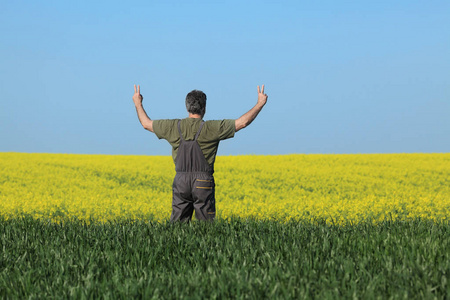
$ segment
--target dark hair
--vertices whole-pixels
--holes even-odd
[[[186,97],[186,107],[188,112],[194,114],[198,114],[203,116],[205,114],[206,106],[206,101],[207,99],[206,94],[199,90],[194,90],[190,92],[189,92]]]

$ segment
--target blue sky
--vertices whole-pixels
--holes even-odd
[[[219,148],[219,155],[252,154],[450,152],[450,1],[108,1],[1,1],[0,6],[0,151],[68,153],[170,155],[170,146],[140,126],[131,98],[134,92],[133,84],[140,84],[145,108],[152,119],[182,118],[187,116],[184,104],[185,95],[192,89],[202,89],[208,96],[206,119],[238,118],[257,102],[257,85],[265,84],[269,102],[252,125],[236,134],[234,139],[223,141]]]

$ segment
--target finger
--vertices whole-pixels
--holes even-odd
[[[259,85],[257,86],[258,94],[260,93],[260,89]]]
[[[134,85],[134,89],[135,93],[137,92],[136,87],[136,85]]]
[[[138,89],[137,93],[140,94],[140,85],[138,85]]]
[[[264,83],[262,86],[261,93],[264,94]]]

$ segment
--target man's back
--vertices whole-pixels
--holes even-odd
[[[235,131],[235,119],[226,119],[224,120],[214,120],[206,121],[198,137],[197,141],[208,163],[213,167],[219,143],[222,140],[234,137]],[[165,120],[154,120],[153,125],[154,132],[159,139],[165,139],[171,144],[173,160],[175,161],[180,143],[180,135],[177,127],[179,119],[167,119]],[[194,137],[198,130],[202,121],[202,118],[186,118],[181,120],[180,127],[184,140],[194,140]]]

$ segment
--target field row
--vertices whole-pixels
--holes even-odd
[[[218,220],[214,223],[194,222],[190,224],[175,224],[139,221],[110,222],[86,226],[84,222],[67,221],[63,224],[28,218],[0,220],[0,244],[2,248],[0,259],[0,299],[50,299],[59,298],[94,299],[180,299],[184,298],[195,299],[448,299],[450,292],[449,272],[450,268],[450,251],[449,224],[437,224],[432,221],[382,222],[378,224],[362,223],[352,226],[334,226],[329,224],[291,221],[283,223],[277,221],[240,219]]]
[[[439,221],[450,220],[450,154],[368,154],[362,155],[291,155],[269,156],[229,156],[217,158],[215,178],[216,182],[217,216],[222,219],[233,217],[282,220],[309,220],[326,219],[328,223],[352,224],[367,220],[378,222],[386,219],[393,220],[423,219]],[[175,173],[172,159],[168,156],[126,156],[0,153],[0,215],[7,219],[25,215],[57,221],[68,217],[82,220],[106,222],[110,220],[133,219],[150,219],[162,222],[170,217],[171,209],[171,186]]]

